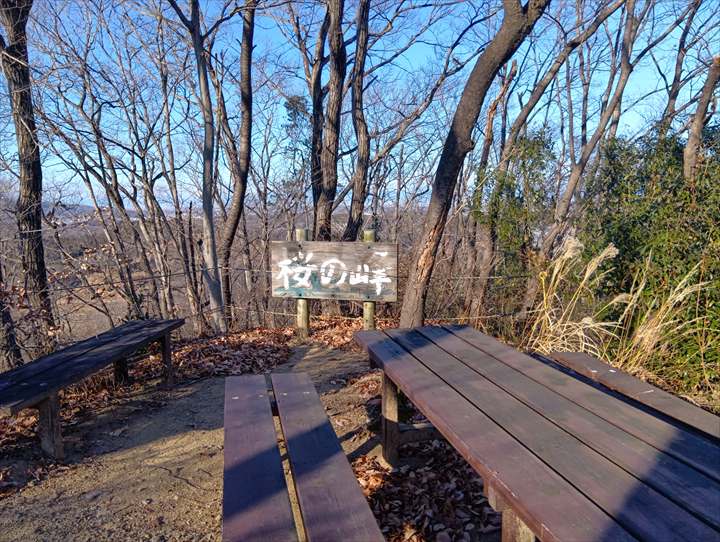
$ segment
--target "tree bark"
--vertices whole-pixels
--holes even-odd
[[[323,185],[323,175],[321,161],[321,157],[323,145],[323,127],[325,120],[323,104],[325,96],[322,83],[322,73],[325,62],[324,55],[324,48],[330,19],[328,10],[326,14],[317,37],[314,60],[310,73],[309,86],[311,98],[311,127],[310,172],[311,188],[313,199],[314,221],[313,228],[317,221],[317,205]],[[317,232],[313,229],[313,239]]]
[[[215,136],[214,115],[210,91],[205,46],[206,36],[202,33],[198,0],[189,0],[190,10],[190,20],[184,15],[175,0],[168,0],[190,34],[196,65],[200,97],[200,107],[203,119],[203,165],[202,188],[202,220],[203,230],[202,259],[203,263],[202,274],[206,284],[210,303],[211,315],[217,331],[226,332],[224,308],[219,271],[214,220],[214,156]]]
[[[698,156],[701,143],[702,131],[707,120],[707,111],[720,77],[720,55],[713,58],[705,83],[701,92],[696,111],[691,122],[688,134],[688,140],[683,153],[683,173],[686,181],[691,182],[696,174],[698,162]]]
[[[240,74],[241,110],[242,119],[240,131],[239,144],[236,146],[229,124],[221,87],[219,89],[219,108],[222,116],[223,142],[229,159],[233,181],[233,194],[220,245],[220,253],[222,285],[225,308],[226,324],[229,328],[232,300],[230,262],[232,248],[243,211],[251,156],[252,118],[252,59],[254,24],[256,0],[246,0],[243,12],[243,34],[241,48]]]
[[[499,31],[479,57],[464,88],[438,163],[418,253],[411,268],[400,317],[400,327],[414,327],[422,325],[428,285],[435,263],[436,255],[443,232],[460,170],[466,156],[474,146],[471,136],[488,90],[499,70],[516,51],[544,11],[550,0],[531,0],[523,7],[518,0],[503,0],[504,18]]]
[[[34,327],[33,338],[37,354],[45,354],[53,350],[56,344],[52,305],[48,284],[42,233],[42,172],[32,96],[26,29],[33,0],[16,1],[12,0],[0,0],[0,16],[7,38],[7,43],[0,37],[0,62],[7,81],[15,129],[19,162],[19,195],[16,208],[26,295],[29,304],[39,325]]]
[[[687,16],[685,22],[678,44],[677,52],[672,83],[668,86],[668,100],[660,122],[659,134],[661,138],[666,135],[671,125],[676,112],[676,103],[683,85],[682,78],[683,67],[685,58],[688,52],[687,41],[694,19],[700,7],[702,0],[693,0],[690,11]],[[664,80],[664,75],[661,71],[660,75]]]
[[[347,62],[345,45],[342,30],[342,22],[344,10],[344,0],[328,0],[329,25],[328,30],[329,54],[330,71],[328,85],[328,94],[324,125],[321,158],[322,178],[321,187],[316,206],[314,231],[316,240],[327,241],[331,240],[331,218],[337,187],[337,167],[343,93]]]
[[[22,363],[22,357],[16,339],[14,323],[5,297],[6,293],[3,276],[2,264],[0,262],[0,372],[6,371],[18,366]]]
[[[356,241],[363,222],[363,216],[365,200],[367,196],[368,174],[370,155],[370,139],[364,112],[363,96],[365,63],[367,54],[370,0],[360,0],[357,9],[357,39],[355,61],[353,68],[351,94],[353,125],[357,142],[357,157],[352,180],[352,198],[350,212],[345,230],[342,236],[342,241]]]

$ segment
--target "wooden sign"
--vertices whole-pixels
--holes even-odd
[[[397,276],[397,245],[388,243],[285,241],[276,241],[271,243],[272,293],[274,297],[281,297],[393,302],[397,300],[398,283]]]

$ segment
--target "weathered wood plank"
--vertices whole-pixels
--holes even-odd
[[[382,455],[386,462],[391,466],[396,466],[398,459],[398,449],[400,445],[399,410],[398,390],[395,384],[383,372],[382,385],[381,410],[381,423]]]
[[[90,349],[79,355],[75,355],[70,358],[47,367],[41,372],[19,381],[0,391],[0,414],[14,414],[26,407],[37,403],[46,397],[94,373],[118,360],[125,359],[136,351],[158,340],[171,331],[183,325],[184,320],[169,320],[165,321],[147,321],[141,326],[135,326],[125,333]]]
[[[638,439],[545,387],[469,344],[443,328],[429,326],[417,329],[420,333],[457,359],[583,442],[621,467],[715,527],[720,529],[720,484],[688,465]]]
[[[710,539],[718,533],[681,506],[646,484],[602,455],[463,363],[418,332],[394,330],[387,334],[411,352],[416,358],[500,426],[515,439],[600,507],[636,537],[651,540],[674,540],[684,537],[701,540]],[[552,398],[553,392],[546,389],[545,393]],[[562,506],[559,502],[552,505]]]
[[[652,446],[683,461],[717,481],[720,481],[720,456],[717,452],[717,444],[710,439],[690,431],[675,427],[596,388],[580,383],[577,379],[542,363],[519,351],[473,329],[461,326],[446,326],[452,332],[486,353],[607,421]]]
[[[372,243],[292,241],[275,241],[271,243],[272,295],[276,297],[308,298],[363,301],[379,301],[392,302],[397,300],[398,282],[397,245],[389,243]]]
[[[162,360],[164,367],[164,381],[166,387],[172,387],[175,382],[175,376],[174,367],[172,361],[172,344],[170,332],[166,332],[161,338],[160,340],[162,352]]]
[[[265,379],[261,374],[225,378],[223,499],[222,503],[223,517],[222,539],[226,542],[283,542],[297,539],[297,533],[291,508]]]
[[[383,333],[370,331],[356,333],[357,340],[367,348],[370,356],[387,374],[482,477],[486,485],[494,488],[510,505],[519,518],[543,541],[576,540],[612,541],[635,540],[632,535],[586,496],[559,475],[485,414],[402,347]]]
[[[15,369],[0,374],[0,392],[5,389],[17,383],[31,378],[61,363],[65,363],[74,358],[84,354],[127,333],[140,326],[145,321],[134,321],[114,328],[98,335],[75,343],[48,355],[40,357]]]
[[[39,418],[38,421],[38,434],[42,450],[51,457],[60,460],[64,459],[64,447],[62,437],[59,413],[60,409],[59,399],[57,394],[52,394],[34,406],[38,409]]]
[[[501,513],[501,542],[536,542],[536,537],[532,531],[517,515],[512,508],[497,492],[492,485],[485,489],[488,499],[488,501],[495,511]]]
[[[720,418],[667,392],[611,366],[596,358],[584,353],[576,352],[553,352],[547,357],[574,371],[657,411],[720,440]]]
[[[276,373],[271,377],[279,414],[306,534],[309,542],[328,542],[332,541],[367,542],[384,540],[372,513],[343,451],[316,392],[307,375],[300,373]]]

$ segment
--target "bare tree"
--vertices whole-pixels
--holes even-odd
[[[707,121],[707,111],[720,77],[720,55],[713,58],[704,86],[701,92],[697,108],[690,124],[687,143],[683,153],[683,173],[686,180],[690,182],[696,174],[696,169],[701,141],[702,131]]]
[[[343,93],[347,63],[347,57],[342,27],[344,8],[344,0],[328,0],[328,9],[329,19],[328,34],[330,65],[326,107],[321,156],[322,179],[321,186],[316,206],[314,231],[316,240],[324,240],[329,241],[331,237],[331,218],[337,187],[338,150],[340,138],[341,108],[343,99]]]
[[[350,183],[352,187],[352,201],[347,224],[342,236],[343,241],[356,241],[359,230],[362,225],[364,205],[367,193],[368,173],[370,158],[370,137],[365,116],[363,100],[364,86],[364,76],[369,37],[369,22],[370,0],[360,0],[357,9],[356,21],[357,29],[356,50],[351,79],[351,105],[353,126],[357,145],[357,155],[353,177]]]
[[[515,52],[543,13],[550,0],[531,0],[524,6],[517,0],[503,0],[503,21],[497,33],[478,59],[468,79],[455,112],[437,167],[422,235],[417,255],[411,268],[403,302],[400,320],[400,327],[413,327],[422,325],[428,284],[435,264],[436,255],[442,236],[460,170],[466,156],[473,149],[472,133],[480,113],[487,92],[500,69]]]
[[[225,4],[222,14],[208,30],[203,31],[199,4],[199,0],[188,0],[190,13],[188,18],[175,0],[169,0],[170,4],[189,33],[196,62],[204,134],[203,143],[202,205],[203,211],[203,274],[209,295],[213,321],[217,329],[222,332],[227,331],[219,270],[215,233],[214,202],[215,189],[214,184],[214,167],[215,133],[214,116],[208,76],[206,40],[220,24],[234,15],[236,10],[226,13],[229,2]]]
[[[218,85],[218,108],[220,113],[224,145],[230,162],[233,181],[233,196],[228,210],[220,246],[220,258],[222,269],[222,283],[226,315],[226,320],[230,321],[230,309],[232,305],[232,296],[230,274],[230,259],[232,248],[243,211],[250,163],[252,128],[252,58],[254,25],[256,5],[255,0],[246,0],[243,12],[243,31],[241,47],[240,74],[241,109],[242,122],[240,130],[239,144],[235,143],[234,135],[230,129],[226,108],[222,92],[222,85]]]
[[[40,326],[35,329],[34,340],[37,353],[47,353],[55,347],[55,327],[46,269],[42,231],[42,170],[33,103],[31,92],[32,87],[28,54],[26,29],[32,5],[32,0],[1,0],[0,5],[0,16],[7,38],[7,42],[0,34],[0,62],[7,81],[9,93],[11,99],[19,162],[19,195],[17,203],[17,220],[19,232],[26,294],[30,307],[36,314]]]
[[[22,363],[21,353],[16,340],[14,323],[10,312],[10,308],[7,299],[9,291],[5,287],[3,276],[3,265],[0,261],[0,372],[6,371],[18,366]]]

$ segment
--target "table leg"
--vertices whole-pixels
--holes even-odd
[[[61,460],[64,456],[64,450],[59,415],[60,405],[57,393],[54,393],[36,405],[39,414],[38,427],[38,433],[42,450],[51,457]]]
[[[394,382],[383,372],[382,397],[382,414],[381,425],[382,453],[385,460],[390,466],[395,466],[398,461],[398,452],[400,432],[399,427],[399,418],[398,389]]]
[[[165,372],[165,385],[169,387],[173,386],[175,382],[174,368],[172,362],[172,356],[171,337],[170,333],[166,333],[160,340],[162,348],[162,356]]]
[[[507,504],[504,498],[498,494],[492,485],[485,490],[490,504],[496,512],[501,513],[502,518],[501,533],[501,542],[536,542],[536,538],[534,534],[527,526]]]

